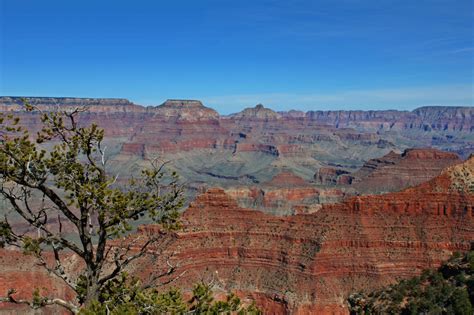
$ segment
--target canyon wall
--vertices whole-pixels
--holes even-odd
[[[231,290],[238,294],[246,304],[253,300],[268,314],[347,314],[346,298],[351,292],[372,290],[399,280],[419,274],[423,269],[436,267],[456,251],[466,251],[473,247],[474,237],[474,156],[465,162],[448,167],[442,174],[427,182],[400,192],[382,195],[353,197],[339,204],[323,205],[314,213],[282,217],[273,216],[251,209],[242,208],[221,188],[213,188],[197,197],[182,217],[183,229],[168,236],[172,239],[165,248],[150,248],[150,252],[159,255],[146,257],[132,266],[130,272],[146,280],[154,273],[158,274],[167,268],[166,260],[177,267],[172,277],[176,280],[170,285],[181,287],[186,293],[195,282],[204,281],[212,284],[217,295]],[[33,256],[23,256],[20,252],[3,249],[1,253],[0,292],[13,287],[19,288],[18,297],[30,297],[33,289],[39,287],[59,296],[70,298],[71,292],[34,263]],[[128,236],[136,241],[136,249],[140,248],[140,233],[156,233],[161,227],[149,225],[140,227],[137,233]],[[11,313],[27,310],[3,303],[2,309]],[[43,310],[50,313],[57,310]]]
[[[390,110],[384,111],[311,111],[306,113],[294,111],[276,113],[260,104],[233,115],[221,116],[214,110],[195,100],[169,100],[161,105],[144,107],[122,99],[44,98],[28,98],[29,102],[44,111],[69,110],[79,107],[88,109],[80,115],[80,123],[85,125],[94,122],[105,129],[111,171],[120,171],[128,174],[148,164],[150,159],[159,158],[172,161],[170,166],[179,172],[193,189],[215,186],[232,187],[243,185],[266,183],[281,172],[290,172],[309,182],[314,179],[324,186],[333,186],[331,178],[314,178],[314,174],[325,168],[352,173],[371,159],[379,158],[393,151],[400,152],[413,147],[431,147],[456,153],[465,159],[474,150],[473,111],[472,107],[422,107],[411,112]],[[0,97],[0,112],[13,112],[20,116],[24,125],[34,132],[40,127],[39,112],[21,112],[21,98]],[[349,183],[350,177],[341,178],[341,184]]]
[[[211,189],[197,198],[183,215],[184,230],[179,232],[176,242],[171,246],[172,261],[178,265],[177,274],[185,273],[174,283],[184,287],[203,278],[214,282],[218,289],[239,290],[242,296],[252,296],[257,293],[262,305],[269,313],[277,309],[296,314],[307,314],[323,312],[347,313],[345,299],[350,292],[374,289],[401,279],[419,274],[423,269],[436,267],[456,251],[470,250],[474,240],[474,157],[464,163],[450,167],[439,176],[428,182],[401,192],[375,196],[353,197],[342,203],[322,206],[317,212],[287,217],[275,217],[253,210],[239,207],[235,201],[221,189]],[[154,269],[148,264],[144,264],[135,271],[144,274]]]
[[[441,130],[448,131],[474,132],[474,126],[472,122],[474,115],[474,109],[470,107],[430,106],[424,106],[411,111],[384,110],[376,111],[362,111],[358,110],[338,111],[310,111],[306,113],[305,117],[311,120],[321,122],[332,125],[338,125],[338,127],[350,127],[379,130],[383,129],[388,130],[420,129],[426,131]]]
[[[358,171],[351,173],[339,173],[330,178],[338,184],[343,185],[349,185],[360,193],[379,193],[396,191],[425,182],[439,175],[443,169],[449,166],[460,163],[462,161],[457,154],[428,148],[418,149],[407,149],[403,153],[398,154],[392,151],[383,157],[369,160]]]

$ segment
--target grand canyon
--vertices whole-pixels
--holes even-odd
[[[186,291],[197,281],[212,281],[217,293],[234,292],[247,302],[254,300],[266,314],[348,314],[347,298],[352,292],[369,291],[421,273],[423,269],[436,268],[454,253],[470,251],[474,245],[474,107],[422,106],[412,111],[383,110],[377,111],[342,110],[277,112],[260,104],[231,115],[223,115],[195,100],[169,100],[158,106],[142,106],[123,99],[28,97],[27,102],[44,112],[85,108],[79,117],[81,126],[96,123],[104,129],[108,172],[117,176],[117,183],[123,184],[154,159],[166,161],[168,168],[178,173],[186,193],[186,204],[181,214],[182,229],[167,236],[166,247],[149,249],[161,253],[158,259],[146,257],[130,266],[130,272],[144,279],[166,267],[167,259],[177,266],[175,275],[181,275],[172,283]],[[33,258],[9,247],[1,249],[0,294],[16,285],[18,297],[31,297],[32,288],[27,283],[34,278],[35,284],[63,297],[72,297],[72,291],[36,264]],[[40,112],[25,112],[20,97],[0,97],[0,112],[19,116],[21,125],[34,133],[41,128]],[[126,238],[140,249],[140,234],[159,233],[160,227],[142,219],[139,226]],[[3,303],[0,309],[6,312],[23,312],[24,308]],[[10,210],[4,201],[0,209],[1,217]],[[69,259],[69,267],[74,269],[76,265],[73,254]],[[13,218],[13,224],[23,228],[20,218]]]
[[[397,314],[474,315],[474,0],[377,1],[373,0],[129,1],[0,0],[0,315],[40,314],[75,315],[232,315],[342,315]]]

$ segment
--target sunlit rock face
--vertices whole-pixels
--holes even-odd
[[[437,267],[454,252],[470,250],[474,237],[474,157],[463,163],[450,166],[434,179],[403,191],[381,195],[352,197],[341,203],[323,206],[313,213],[282,217],[271,216],[258,211],[241,207],[222,189],[214,188],[197,197],[183,215],[184,226],[166,252],[173,253],[173,260],[179,267],[177,272],[184,275],[176,283],[185,288],[198,279],[213,279],[220,289],[237,289],[243,297],[258,294],[260,305],[270,312],[278,306],[286,312],[308,314],[312,311],[346,313],[345,299],[350,292],[373,289],[419,274],[423,269]],[[155,267],[143,264],[137,267],[136,272],[144,275]]]
[[[6,297],[8,290],[15,289],[16,293],[12,296],[16,299],[32,299],[34,290],[39,289],[42,294],[68,300],[74,300],[75,296],[74,291],[58,278],[50,274],[43,268],[39,265],[37,260],[32,255],[25,255],[17,249],[0,249],[0,296]],[[68,314],[62,307],[56,306],[50,306],[37,310],[33,310],[28,306],[9,303],[0,303],[0,314],[52,314],[63,315]],[[72,260],[70,265],[75,266]]]
[[[223,187],[235,196],[235,192],[242,191],[243,195],[237,198],[242,206],[258,208],[269,213],[290,215],[320,204],[337,202],[350,195],[396,191],[414,185],[438,175],[441,169],[457,161],[453,154],[465,159],[474,149],[474,134],[469,125],[473,125],[472,107],[424,107],[411,111],[310,111],[306,113],[300,111],[276,112],[260,104],[232,115],[222,116],[197,100],[167,100],[162,105],[144,107],[124,99],[113,99],[30,97],[27,101],[43,111],[85,109],[78,119],[81,125],[96,123],[105,130],[105,141],[109,172],[120,175],[117,182],[126,184],[127,179],[155,159],[169,161],[168,167],[178,172],[185,183],[190,199],[207,188],[215,186]],[[22,100],[17,97],[0,97],[0,111],[20,115],[23,124],[35,134],[41,126],[39,112],[22,112]],[[431,147],[452,152],[436,158],[421,155],[401,154],[408,148]]]
[[[471,248],[474,235],[474,156],[465,162],[448,167],[437,178],[400,192],[374,196],[353,197],[341,203],[322,206],[312,213],[283,217],[272,216],[255,210],[240,207],[235,200],[220,188],[209,189],[191,204],[182,217],[183,228],[170,237],[165,248],[160,248],[158,258],[145,258],[133,265],[130,272],[146,279],[151,272],[159,273],[167,268],[166,259],[178,266],[175,274],[179,276],[172,285],[181,287],[185,291],[190,290],[193,283],[203,280],[212,282],[217,293],[232,289],[245,301],[255,300],[266,313],[320,314],[348,314],[345,299],[349,293],[362,290],[371,290],[419,274],[424,268],[434,268],[456,251],[465,251]],[[2,271],[0,275],[0,291],[20,284],[19,296],[28,298],[31,278],[39,285],[62,297],[68,297],[71,293],[64,285],[50,277],[36,264],[31,256],[24,256],[17,251],[1,250]],[[160,227],[147,225],[128,237],[136,239],[136,250],[142,247],[140,234],[157,233]],[[9,305],[0,305],[7,310],[21,310]],[[75,259],[69,258],[73,266]]]
[[[109,151],[112,158],[121,162],[127,161],[139,164],[156,156],[173,161],[173,165],[179,168],[184,177],[191,182],[234,185],[240,183],[247,184],[249,176],[259,182],[265,182],[286,169],[310,181],[319,169],[324,167],[353,172],[370,159],[379,158],[392,151],[403,152],[406,148],[419,147],[432,147],[457,153],[464,159],[473,151],[473,110],[469,107],[425,107],[412,111],[311,111],[304,113],[296,111],[276,112],[260,104],[229,116],[221,116],[214,110],[205,106],[198,100],[168,100],[161,105],[144,107],[124,99],[57,98],[29,98],[28,102],[44,111],[71,110],[78,108],[86,109],[79,120],[84,124],[96,123],[106,131],[106,140],[113,144]],[[0,97],[0,112],[15,112],[29,129],[37,131],[40,125],[39,114],[22,112],[21,99],[17,97]]]
[[[349,184],[360,193],[376,193],[396,191],[425,182],[439,175],[443,169],[449,166],[460,163],[462,161],[457,154],[434,149],[424,148],[420,149],[407,149],[402,153],[398,154],[392,151],[383,157],[369,160],[357,171],[349,175],[345,174],[336,174],[336,182],[343,184]],[[343,182],[350,176],[350,183]]]

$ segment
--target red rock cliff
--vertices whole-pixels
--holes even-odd
[[[399,279],[416,275],[423,269],[436,267],[455,251],[464,251],[469,249],[474,238],[474,187],[470,175],[474,168],[474,158],[462,164],[451,167],[437,178],[425,184],[401,192],[377,196],[354,197],[341,204],[327,205],[315,213],[288,217],[276,217],[240,207],[222,189],[211,189],[196,199],[185,213],[183,219],[185,227],[174,244],[169,250],[175,252],[173,260],[180,265],[178,273],[185,272],[184,276],[176,283],[185,287],[194,282],[203,279],[212,279],[222,288],[239,290],[244,294],[258,294],[262,306],[270,313],[277,306],[290,313],[345,312],[345,298],[350,292],[376,288]],[[147,266],[140,271],[146,275]]]
[[[361,169],[350,175],[352,177],[351,184],[357,191],[364,193],[368,193],[398,191],[408,187],[417,185],[432,179],[438,175],[447,167],[462,162],[457,154],[428,148],[420,149],[407,149],[401,154],[394,153],[393,151],[383,157],[369,160]]]
[[[449,167],[433,180],[401,192],[377,196],[354,197],[343,203],[324,206],[314,213],[289,217],[277,217],[241,207],[221,189],[211,189],[197,198],[183,216],[184,229],[178,233],[176,238],[160,257],[171,257],[171,262],[178,266],[175,275],[182,275],[173,284],[189,289],[192,284],[198,281],[213,281],[216,289],[233,290],[245,299],[254,299],[267,313],[280,314],[346,314],[345,299],[350,292],[362,290],[371,290],[399,279],[418,274],[422,269],[436,267],[455,251],[464,251],[470,248],[474,239],[474,156],[466,162]],[[27,256],[23,256],[18,252],[1,250],[0,291],[20,286],[19,294],[28,298],[33,287],[45,287],[55,294],[67,297],[71,294],[65,287],[51,278]],[[164,261],[159,260],[144,260],[134,266],[131,271],[146,278],[152,270],[160,270],[166,265]],[[157,226],[143,226],[138,233],[152,233]]]

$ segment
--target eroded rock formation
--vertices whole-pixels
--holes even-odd
[[[352,178],[351,183],[352,187],[358,191],[364,193],[398,191],[410,186],[414,186],[427,181],[439,175],[444,168],[462,162],[457,154],[441,151],[434,149],[424,148],[422,149],[407,149],[403,153],[399,154],[392,152],[380,158],[368,160],[361,169],[356,172],[351,174]]]
[[[370,159],[381,157],[392,150],[402,151],[409,147],[423,147],[430,146],[455,152],[466,158],[474,148],[471,138],[473,121],[472,108],[431,107],[418,109],[412,112],[388,111],[323,111],[302,113],[295,111],[277,113],[260,105],[229,116],[221,116],[214,110],[204,106],[199,100],[169,100],[159,106],[144,107],[122,99],[47,98],[28,98],[29,102],[44,111],[85,107],[88,111],[81,114],[81,124],[96,123],[105,130],[111,170],[118,169],[123,175],[157,157],[172,161],[171,165],[190,183],[205,183],[209,185],[232,186],[268,182],[272,177],[285,170],[295,173],[306,181],[311,180],[316,172],[323,167],[353,172]],[[23,124],[35,133],[40,126],[40,114],[21,111],[21,98],[0,97],[0,111],[13,112],[21,117]],[[352,181],[349,176],[339,176],[341,184]],[[334,183],[331,179],[326,184]]]
[[[38,264],[34,257],[25,255],[20,251],[16,249],[0,249],[0,296],[6,297],[8,290],[15,289],[16,293],[12,296],[16,299],[26,299],[31,300],[33,295],[34,290],[38,289],[41,294],[67,300],[71,300],[75,298],[73,291],[61,280],[50,274]],[[53,306],[49,306],[41,310],[35,312],[25,305],[18,305],[10,303],[0,303],[0,313],[8,315],[11,314],[59,314],[63,315],[67,314],[61,307]]]
[[[119,99],[29,98],[30,102],[43,110],[71,109],[85,105],[89,111],[82,114],[80,122],[84,124],[95,122],[105,129],[111,172],[119,173],[121,182],[156,156],[173,162],[169,165],[180,173],[190,188],[197,192],[216,185],[226,189],[211,189],[198,197],[183,215],[184,229],[177,234],[177,241],[166,251],[179,266],[176,274],[186,273],[175,283],[185,288],[202,279],[215,281],[218,288],[236,290],[241,296],[254,298],[269,313],[291,312],[304,314],[329,312],[346,313],[344,302],[348,292],[374,288],[418,273],[421,269],[436,266],[454,251],[469,249],[474,238],[473,213],[474,167],[472,158],[462,164],[456,154],[430,149],[404,150],[408,147],[432,146],[456,152],[465,158],[473,151],[473,108],[427,107],[408,112],[392,111],[342,111],[277,113],[260,106],[224,118],[198,101],[170,100],[157,107],[144,107]],[[2,249],[1,266],[11,266],[0,273],[0,291],[17,282],[27,287],[26,277],[34,278],[37,285],[59,290],[57,294],[69,294],[66,289],[60,288],[32,263],[27,262],[15,273],[19,258]],[[39,113],[22,113],[19,98],[0,97],[0,111],[20,114],[24,125],[34,132],[40,127]],[[134,272],[145,277],[152,270],[166,265],[164,261],[145,261],[134,266]],[[338,201],[349,194],[392,191],[419,185],[396,193],[374,196],[356,196],[337,204],[321,205],[321,203]],[[281,217],[268,215],[253,208],[286,215]],[[153,232],[154,227],[145,225],[138,233]],[[437,176],[444,167],[449,169]]]
[[[264,107],[262,104],[258,104],[253,108],[247,108],[240,112],[229,116],[235,119],[246,119],[267,120],[271,120],[278,119],[282,117],[280,114],[270,109]]]
[[[404,191],[382,195],[352,197],[342,203],[321,206],[310,213],[284,217],[273,216],[251,209],[241,207],[222,189],[214,188],[197,197],[181,218],[185,227],[172,236],[173,240],[157,258],[144,259],[133,266],[130,271],[146,280],[151,271],[161,273],[166,266],[165,258],[178,267],[174,275],[179,275],[173,284],[189,290],[193,283],[204,280],[213,283],[218,293],[233,290],[246,301],[253,299],[268,313],[283,314],[347,314],[345,299],[351,291],[370,290],[419,273],[422,269],[436,267],[455,251],[466,251],[474,245],[474,156],[463,163],[450,166],[434,179]],[[18,252],[7,252],[3,249],[1,257],[2,266],[0,290],[20,284],[25,298],[31,291],[26,279],[35,278],[35,286],[43,286],[62,296],[68,296],[68,290],[50,278],[37,266]],[[159,226],[144,226],[131,239],[143,233],[154,233]]]
[[[474,115],[474,107],[429,106],[424,106],[411,111],[384,110],[374,111],[362,111],[358,110],[346,111],[310,111],[305,114],[307,118],[314,121],[322,122],[340,127],[360,128],[376,130],[409,130],[420,129],[426,131],[438,130],[447,131],[460,131],[469,133],[474,131],[474,127],[472,123]]]
[[[341,179],[341,180],[338,178],[350,178],[348,177],[343,177],[343,175],[347,175],[351,173],[350,172],[340,169],[325,167],[323,167],[319,169],[318,170],[314,176],[314,179],[316,184],[325,185],[335,185],[341,182],[345,182],[345,181]],[[352,181],[350,180],[346,180],[350,183]]]
[[[218,287],[225,289],[238,289],[244,296],[258,293],[263,307],[270,312],[276,307],[295,314],[306,314],[326,311],[346,313],[345,298],[350,292],[373,289],[400,279],[418,274],[422,269],[436,267],[455,251],[464,251],[470,248],[474,239],[474,194],[471,175],[474,168],[474,157],[463,164],[450,167],[439,176],[428,182],[401,192],[377,196],[353,197],[340,204],[324,205],[317,212],[287,217],[275,217],[253,210],[239,207],[235,201],[221,189],[211,189],[196,199],[184,214],[183,219],[185,226],[170,249],[174,254],[173,261],[179,265],[178,273],[186,272],[176,283],[184,287],[200,279],[213,279]],[[150,270],[149,266],[136,272],[144,274]]]

